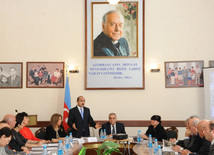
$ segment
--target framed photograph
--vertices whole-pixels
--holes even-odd
[[[22,88],[23,86],[23,63],[21,62],[0,62],[0,89],[7,88]]]
[[[29,88],[64,88],[64,62],[27,62],[26,69],[27,69],[26,74],[26,87]]]
[[[203,73],[204,62],[202,61],[176,61],[172,62],[165,62],[165,80],[166,88],[171,88],[188,87],[202,87],[204,86],[203,79]]]
[[[85,89],[144,89],[144,20],[144,0],[140,0],[132,1],[124,0],[120,1],[117,5],[111,5],[105,0],[85,0],[86,8],[85,7],[86,17],[86,25],[85,29],[86,33],[86,66]]]
[[[209,63],[209,67],[214,67],[214,60],[210,60]]]

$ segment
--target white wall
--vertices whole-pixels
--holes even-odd
[[[54,88],[47,89],[37,88],[26,88],[26,61],[48,61],[52,62],[57,61],[79,66],[80,73],[76,74],[69,74],[71,94],[72,107],[76,105],[75,101],[77,96],[82,95],[86,97],[86,106],[90,107],[93,116],[95,120],[106,120],[109,112],[117,112],[119,120],[149,120],[153,114],[157,114],[161,115],[163,120],[185,120],[189,115],[195,114],[204,117],[204,109],[203,88],[165,88],[164,69],[164,61],[204,60],[207,67],[209,60],[214,60],[213,50],[214,52],[214,33],[214,15],[213,11],[214,5],[214,0],[146,0],[145,9],[145,90],[84,90],[85,54],[85,0],[21,0],[17,1],[11,0],[0,0],[0,50],[1,54],[0,59],[1,62],[23,62],[24,80],[23,89],[0,89],[0,118],[9,113],[15,114],[14,110],[25,111],[31,114],[38,114],[38,121],[48,120],[52,114],[56,112],[62,114],[64,98],[64,89]],[[153,62],[161,64],[161,73],[149,73],[149,67]]]

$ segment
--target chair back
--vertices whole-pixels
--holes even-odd
[[[178,136],[178,130],[175,126],[171,126],[171,127],[166,129],[167,140],[169,140],[171,138],[176,138],[177,140]]]
[[[43,127],[42,127],[35,132],[35,137],[41,139],[45,139],[45,137],[46,129]]]

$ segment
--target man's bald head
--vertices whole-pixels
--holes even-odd
[[[200,137],[203,138],[204,138],[205,134],[204,136],[205,127],[206,123],[210,121],[208,120],[203,120],[199,122],[197,126],[197,129]]]
[[[3,121],[5,123],[7,123],[10,127],[10,129],[13,129],[16,123],[16,119],[14,115],[10,114],[8,114],[4,116]]]

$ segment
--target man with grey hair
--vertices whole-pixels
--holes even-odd
[[[115,10],[112,10],[108,12],[103,16],[102,27],[102,31],[97,37],[94,41],[94,56],[129,56],[129,48],[128,43],[125,38],[121,38],[123,33],[124,24],[124,20],[123,16],[119,11]]]
[[[112,135],[112,134],[125,133],[123,134],[127,133],[125,131],[124,124],[122,123],[117,122],[117,117],[115,113],[110,113],[109,116],[109,122],[106,123],[102,125],[102,129],[106,129],[106,134],[109,135],[110,138]]]
[[[199,136],[197,126],[200,121],[201,120],[197,117],[190,117],[189,121],[188,122],[189,127],[191,134],[191,139],[186,139],[184,140],[184,148],[181,148],[183,147],[177,145],[172,148],[173,150],[177,152],[181,152],[183,149],[187,149],[192,152],[199,152],[200,147],[202,142],[202,138]],[[186,143],[185,141],[186,140]]]

